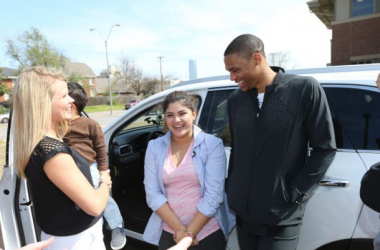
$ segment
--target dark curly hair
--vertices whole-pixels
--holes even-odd
[[[86,92],[83,87],[79,84],[75,82],[68,82],[67,84],[68,86],[69,96],[74,99],[74,103],[79,114],[83,111],[86,106],[88,99]]]

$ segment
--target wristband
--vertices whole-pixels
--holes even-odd
[[[185,237],[189,237],[193,239],[195,238],[194,234],[193,233],[186,230],[185,231]]]
[[[100,181],[99,183],[99,187],[102,183],[106,184],[110,189],[110,184],[104,181]]]

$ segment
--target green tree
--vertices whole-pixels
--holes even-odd
[[[79,73],[75,71],[71,73],[68,78],[68,81],[72,82],[81,83],[85,78]]]
[[[3,69],[4,68],[0,67],[0,96],[3,96],[5,94],[11,94],[11,90],[5,85],[4,86],[3,81],[6,77],[3,74]]]
[[[20,33],[13,39],[8,38],[6,42],[6,54],[12,59],[19,63],[19,70],[25,67],[34,66],[44,66],[48,67],[61,68],[64,64],[67,59],[65,55],[52,45],[48,41],[45,37],[37,28],[31,27],[31,29],[24,31]]]

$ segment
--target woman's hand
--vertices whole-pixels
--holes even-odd
[[[199,242],[195,237],[192,241],[191,246],[195,246],[199,245]]]
[[[106,170],[104,171],[100,171],[100,183],[107,183],[110,189],[111,189],[112,185],[112,181],[110,175],[110,170]]]
[[[176,231],[173,235],[173,240],[177,243],[179,243],[185,236],[186,238],[186,230],[178,230],[180,231]]]
[[[187,235],[188,231],[186,230],[178,230],[180,231],[176,231],[173,235],[173,239],[177,244],[183,240],[185,238],[190,238],[192,240],[191,245],[192,246],[196,246],[200,243],[199,242],[192,233],[191,236],[189,236]]]

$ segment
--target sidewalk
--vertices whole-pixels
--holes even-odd
[[[93,117],[110,116],[115,117],[120,115],[126,111],[127,110],[113,110],[112,114],[111,116],[111,111],[109,110],[110,111],[94,112],[89,113],[87,114],[91,117]]]

